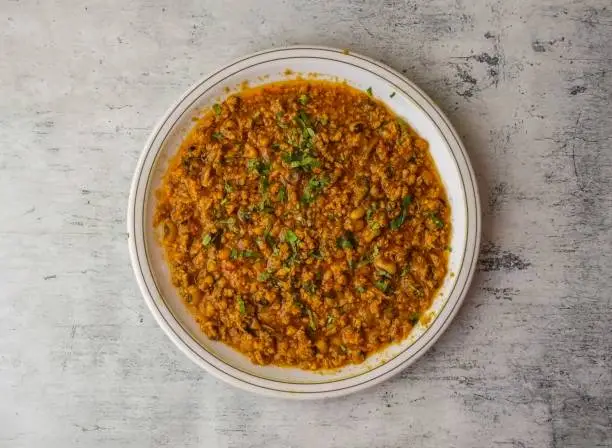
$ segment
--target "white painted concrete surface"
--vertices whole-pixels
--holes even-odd
[[[612,447],[612,314],[610,301],[612,261],[612,5],[606,0],[446,1],[193,1],[115,0],[67,1],[4,0],[0,1],[0,447],[6,447],[405,447]],[[155,324],[140,296],[129,267],[124,218],[130,179],[143,143],[158,117],[190,85],[220,64],[254,51],[297,42],[348,48],[388,63],[422,86],[445,109],[465,140],[479,178],[484,208],[485,242],[476,279],[458,318],[430,353],[396,379],[361,394],[325,402],[288,402],[254,396],[215,381],[180,354]]]

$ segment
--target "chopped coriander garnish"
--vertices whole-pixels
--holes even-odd
[[[345,232],[345,234],[341,236],[336,239],[336,245],[338,248],[347,249],[355,249],[357,245],[357,242],[353,233],[349,231],[350,232]]]
[[[238,295],[237,301],[239,309],[239,311],[241,315],[245,315],[246,313],[246,306],[244,300],[239,296]]]
[[[370,222],[373,216],[374,212],[376,208],[375,204],[373,202],[368,208],[366,212],[366,221],[369,222]]]
[[[366,90],[367,93],[371,98],[373,95],[372,87],[368,87]]]
[[[234,191],[233,187],[230,182],[226,181],[224,183],[224,190],[226,193],[230,193]]]
[[[248,170],[255,171],[262,176],[268,174],[270,170],[270,163],[264,160],[256,159],[249,159],[247,163]]]
[[[389,280],[385,280],[379,279],[381,280],[377,280],[374,284],[378,289],[384,293],[387,293],[389,289],[390,285],[390,284]]]
[[[403,198],[401,206],[401,211],[399,215],[391,221],[390,226],[392,230],[398,230],[404,222],[407,216],[407,207],[411,204],[412,200],[411,196],[409,195]]]
[[[272,143],[271,146],[271,148],[275,150],[279,150],[281,148],[279,143]]]
[[[219,141],[223,139],[224,138],[222,134],[219,132],[213,132],[211,137]]]
[[[251,218],[251,213],[248,211],[241,208],[240,208],[237,213],[238,218],[243,222],[249,221]]]
[[[305,105],[309,102],[309,98],[308,95],[304,94],[303,94],[298,98],[298,102],[303,105]]]
[[[263,194],[267,193],[269,186],[269,179],[267,175],[267,174],[263,175],[262,175],[260,179],[260,189]]]
[[[347,347],[343,344],[340,344],[339,347],[343,353],[347,353],[348,351]]]
[[[283,154],[281,157],[283,161],[287,163],[291,168],[301,168],[308,171],[319,166],[320,164],[319,160],[311,155],[305,152],[293,151],[295,152]]]
[[[205,246],[207,246],[212,242],[213,238],[211,234],[205,234],[202,239],[202,244]]]
[[[255,251],[249,250],[244,250],[240,251],[236,248],[232,248],[230,254],[230,258],[234,260],[241,258],[255,258],[259,257],[259,253]]]
[[[247,258],[257,258],[259,255],[259,253],[251,250],[244,250],[243,252],[242,250],[241,256]]]
[[[390,273],[385,271],[381,269],[378,269],[377,272],[377,274],[381,277],[391,278],[392,275]]]
[[[269,271],[265,271],[260,273],[259,272],[257,279],[260,282],[264,282],[271,278],[271,274],[272,275]]]
[[[216,102],[213,106],[213,109],[216,115],[220,115],[222,111],[222,110],[221,106],[217,103]]]
[[[326,322],[326,326],[330,326],[334,321],[335,319],[333,315],[329,314],[327,317]]]
[[[287,190],[285,186],[283,185],[279,188],[278,195],[278,200],[281,202],[286,202],[287,200]]]
[[[297,245],[298,245],[300,241],[296,234],[291,230],[286,230],[284,234],[284,241],[290,244],[293,248],[294,252],[297,251]]]
[[[355,290],[361,294],[365,292],[366,290],[366,288],[360,285],[359,285],[355,287]]]
[[[312,203],[320,193],[329,183],[329,179],[326,177],[321,177],[313,176],[308,182],[304,190],[301,200],[301,202],[308,205]]]
[[[311,330],[315,331],[317,328],[316,322],[316,318],[313,312],[308,308],[307,311],[306,309],[309,319],[309,326]]]
[[[430,217],[438,229],[440,229],[444,227],[444,223],[436,213],[432,213],[430,216]]]
[[[232,217],[226,218],[228,219],[218,221],[218,224],[224,225],[228,227],[231,231],[235,230],[235,219]]]
[[[264,239],[266,243],[271,247],[269,248],[274,248],[275,246],[275,242],[274,238],[271,234],[268,228],[264,232]]]
[[[309,281],[305,283],[303,287],[305,291],[306,291],[311,294],[314,294],[316,290],[316,285],[311,281]]]
[[[310,119],[306,112],[300,109],[295,117],[295,120],[302,129],[309,127],[313,127],[311,125]]]

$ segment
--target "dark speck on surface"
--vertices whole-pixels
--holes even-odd
[[[499,271],[517,271],[526,269],[532,264],[518,255],[509,251],[503,250],[499,247],[491,243],[485,243],[482,248],[478,266],[479,264],[479,270],[484,272]]]
[[[573,86],[570,91],[570,95],[572,95],[574,96],[580,93],[582,93],[586,91],[588,89],[584,86]]]

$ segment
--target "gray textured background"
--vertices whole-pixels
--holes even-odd
[[[143,447],[147,446],[268,447],[612,447],[612,317],[610,297],[612,286],[612,6],[608,0],[564,1],[310,1],[208,2],[124,0],[68,1],[0,0],[0,447]],[[364,393],[325,402],[288,402],[256,396],[225,386],[200,370],[176,350],[151,318],[132,278],[126,246],[125,211],[130,179],[139,153],[153,124],[185,89],[209,71],[249,52],[294,43],[321,44],[351,49],[388,63],[422,86],[443,108],[463,136],[479,179],[484,211],[484,245],[475,282],[457,319],[431,352],[397,378]]]

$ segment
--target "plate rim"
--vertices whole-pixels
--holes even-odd
[[[468,292],[476,267],[476,263],[480,247],[482,218],[479,192],[473,168],[463,142],[449,120],[436,103],[416,85],[402,74],[382,63],[360,54],[330,47],[306,45],[295,45],[264,50],[236,59],[200,79],[184,92],[177,101],[168,108],[151,133],[138,160],[131,183],[127,214],[128,244],[131,264],[141,293],[148,307],[158,324],[175,345],[195,363],[217,378],[248,391],[284,398],[312,399],[333,397],[349,394],[378,384],[397,374],[416,361],[427,352],[446,330],[457,314]],[[471,189],[472,197],[466,192],[466,215],[470,213],[470,206],[473,206],[474,229],[467,228],[465,255],[472,254],[470,262],[466,256],[456,276],[465,275],[461,286],[462,290],[452,305],[452,309],[434,333],[430,331],[433,324],[420,336],[425,339],[423,346],[409,358],[375,377],[368,379],[369,372],[359,375],[363,380],[345,387],[341,387],[355,377],[333,381],[337,387],[327,390],[293,391],[287,389],[288,384],[266,379],[262,382],[277,385],[276,389],[245,381],[230,374],[222,369],[237,370],[232,366],[219,360],[220,367],[196,354],[177,333],[158,308],[149,290],[141,268],[138,243],[135,233],[140,223],[140,231],[144,232],[143,222],[138,222],[135,211],[138,189],[141,183],[144,165],[150,157],[154,158],[160,150],[161,146],[151,152],[158,135],[170,118],[190,95],[217,76],[240,64],[262,56],[268,56],[272,61],[275,55],[286,52],[305,52],[313,52],[309,55],[300,55],[305,58],[314,57],[322,53],[336,62],[345,63],[349,60],[362,69],[369,65],[380,77],[393,84],[387,75],[393,76],[407,87],[420,95],[435,114],[431,119],[445,137],[447,132],[453,137],[448,149],[463,165],[457,167],[460,173],[469,175],[466,189]],[[316,389],[331,383],[322,382],[303,385],[305,389]],[[239,371],[242,376],[257,378],[247,372]],[[411,97],[423,109],[423,104]],[[143,198],[148,194],[145,187]],[[378,367],[383,368],[388,362]],[[206,349],[198,344],[207,353]]]

